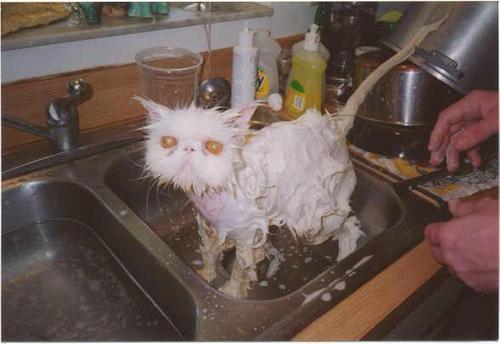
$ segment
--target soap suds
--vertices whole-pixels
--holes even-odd
[[[269,251],[268,253],[270,257],[270,259],[269,266],[266,272],[266,277],[267,279],[271,279],[276,273],[279,269],[280,263],[285,260],[284,254],[277,250],[276,248],[272,247]]]
[[[354,265],[352,269],[355,270],[369,261],[373,256],[374,255],[369,255],[364,257]]]
[[[325,302],[328,302],[332,300],[332,297],[330,293],[328,292],[325,293],[321,295],[321,300]]]
[[[268,285],[268,281],[264,280],[262,281],[261,281],[257,284],[260,286],[264,287],[268,287],[269,283]]]
[[[345,290],[346,286],[346,282],[345,281],[341,281],[337,283],[336,283],[333,288],[334,290],[341,291]]]
[[[203,264],[203,262],[202,261],[198,259],[199,260],[193,260],[191,263],[192,265],[197,266],[202,266]]]
[[[316,298],[323,293],[326,288],[321,288],[323,289],[316,290],[316,291],[309,294],[303,293],[304,298],[305,298],[302,304],[302,306],[308,303]]]

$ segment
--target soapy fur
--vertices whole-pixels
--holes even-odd
[[[199,273],[209,282],[215,278],[217,265],[224,250],[232,246],[236,246],[236,257],[230,279],[221,289],[230,296],[245,297],[252,282],[257,281],[256,265],[266,257],[272,258],[275,250],[266,240],[269,225],[286,225],[295,236],[315,245],[331,238],[339,239],[339,260],[355,249],[357,239],[362,235],[357,218],[351,215],[349,201],[356,182],[345,139],[359,106],[378,80],[394,66],[407,59],[424,38],[442,24],[448,16],[449,8],[445,7],[443,11],[429,12],[427,24],[418,29],[411,41],[390,59],[376,69],[357,89],[337,116],[323,116],[315,110],[309,110],[296,121],[276,123],[257,132],[246,132],[250,111],[219,113],[215,110],[201,110],[192,106],[188,109],[170,110],[145,99],[139,99],[150,114],[151,123],[147,128],[146,167],[159,182],[173,184],[185,190],[199,211],[198,221],[204,267]],[[206,140],[216,140],[225,146],[220,154],[212,156],[203,149]],[[174,150],[161,148],[160,138],[165,135],[178,135],[178,144]]]
[[[230,279],[221,289],[233,297],[245,297],[252,282],[257,281],[256,265],[261,261],[272,256],[273,248],[267,240],[269,225],[287,226],[294,236],[310,244],[318,244],[332,238],[340,239],[339,260],[355,249],[357,239],[362,235],[357,219],[350,215],[351,209],[349,202],[356,182],[345,139],[345,133],[338,128],[335,118],[330,115],[322,116],[317,110],[309,110],[296,121],[275,123],[258,131],[249,131],[247,124],[255,106],[239,112],[232,110],[224,112],[200,109],[193,106],[186,109],[171,110],[147,100],[138,98],[149,113],[150,123],[147,127],[146,156],[146,169],[162,183],[172,184],[183,189],[198,210],[198,221],[204,267],[199,273],[210,282],[216,277],[216,268],[225,249],[236,246],[236,259]],[[223,150],[218,154],[212,154],[206,150],[205,143],[212,139],[223,144]],[[177,146],[165,149],[160,144],[162,136],[176,137]]]
[[[160,183],[171,183],[175,186],[198,195],[211,191],[223,189],[234,177],[234,170],[240,161],[239,154],[242,131],[232,125],[234,121],[230,113],[220,113],[215,110],[201,110],[193,106],[183,109],[172,110],[142,98],[137,98],[148,111],[150,124],[144,128],[147,132],[146,149],[146,170]],[[225,147],[219,156],[208,154],[202,145],[208,140],[214,140],[221,143]],[[163,148],[159,143],[162,136],[174,137],[177,141],[176,145],[170,149]]]

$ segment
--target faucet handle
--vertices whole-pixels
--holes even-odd
[[[86,98],[86,93],[87,93],[92,90],[91,89],[90,85],[82,79],[80,78],[78,79],[74,79],[69,81],[67,85],[67,88],[70,95],[74,97],[83,96]]]
[[[67,90],[70,96],[56,98],[48,105],[47,112],[47,117],[51,125],[66,125],[66,122],[72,117],[77,118],[78,114],[76,106],[91,98],[93,94],[92,87],[81,78],[79,79],[74,79],[69,81],[67,85]]]
[[[73,148],[77,146],[77,137],[79,130],[79,123],[77,106],[93,96],[92,87],[87,83],[81,79],[75,79],[68,82],[67,87],[69,96],[63,97],[59,97],[50,102],[47,109],[47,124],[52,144],[58,151],[65,151]]]

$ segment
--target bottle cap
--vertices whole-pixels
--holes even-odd
[[[248,24],[247,22],[244,29],[240,31],[239,36],[239,46],[244,49],[249,49],[253,48],[253,44],[254,32],[248,28]]]
[[[319,35],[317,31],[318,30],[318,26],[316,24],[312,24],[310,27],[310,31],[307,33],[305,35],[304,50],[309,51],[319,51]]]
[[[314,33],[318,33],[319,26],[318,25],[313,23],[313,24],[310,25],[309,30],[310,32]]]

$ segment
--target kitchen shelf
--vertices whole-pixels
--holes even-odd
[[[103,17],[100,25],[90,26],[86,25],[76,26],[70,26],[69,18],[46,26],[24,29],[1,38],[1,50],[5,51],[61,43],[137,33],[198,25],[205,23],[208,19],[208,15],[204,16],[200,13],[190,9],[189,3],[171,3],[170,15],[160,15],[149,18],[123,17],[121,18]],[[262,17],[273,16],[273,11],[272,7],[257,3],[233,2],[216,3],[212,3],[211,22],[215,23]]]

